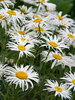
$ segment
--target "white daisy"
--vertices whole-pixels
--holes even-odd
[[[20,43],[8,42],[7,47],[11,48],[9,49],[15,51],[19,51],[19,58],[23,56],[25,53],[27,57],[28,56],[33,56],[34,58],[34,55],[30,52],[35,50],[31,49],[35,46],[31,44],[24,44]]]
[[[46,35],[50,34],[54,34],[49,30],[53,30],[52,29],[49,25],[43,25],[41,24],[40,26],[36,25],[37,26],[33,26],[29,28],[26,29],[29,30],[27,29],[32,30],[33,30],[33,31],[38,33],[38,35],[40,31],[42,36],[43,35],[46,34]]]
[[[6,21],[10,23],[16,24],[16,22],[17,20],[20,24],[20,19],[22,21],[23,18],[20,11],[18,10],[14,10],[8,9],[7,7],[4,9],[0,9],[4,11],[1,12],[1,15],[7,17],[8,20]]]
[[[49,55],[47,51],[43,51],[42,54],[44,57],[42,61],[49,62],[47,61],[52,61],[53,59],[53,62],[51,66],[52,69],[53,67],[58,65],[62,65],[63,69],[66,65],[67,66],[70,68],[71,71],[71,67],[75,66],[75,63],[73,59],[69,56],[65,56],[64,54],[60,54],[60,53],[56,51],[57,52],[50,52]]]
[[[7,67],[5,73],[6,81],[10,84],[15,84],[17,88],[18,84],[20,87],[20,89],[21,87],[23,91],[28,89],[28,82],[31,86],[32,89],[34,87],[32,81],[35,81],[37,84],[39,81],[38,73],[33,70],[33,66],[29,67],[29,66],[22,67],[24,66],[22,64],[21,67],[19,67],[16,65],[14,65],[14,68],[10,67]]]
[[[62,49],[66,48],[70,48],[66,45],[65,44],[63,39],[62,41],[60,37],[56,37],[56,36],[55,34],[53,39],[53,36],[47,36],[49,37],[42,36],[42,39],[46,40],[45,41],[42,46],[48,46],[50,50],[50,46],[55,52],[55,49],[60,50],[58,51],[62,52]]]
[[[59,32],[61,35],[62,39],[64,39],[65,43],[69,46],[73,44],[74,41],[75,43],[75,33],[73,33],[66,28],[67,29],[61,30],[59,30]]]
[[[59,12],[57,15],[57,19],[59,20],[57,20],[59,24],[60,25],[68,28],[68,27],[73,25],[74,23],[74,21],[70,18],[66,17],[69,15],[66,15],[62,16],[62,12]]]
[[[57,81],[53,81],[47,80],[47,83],[46,81],[45,86],[47,86],[47,88],[43,90],[48,90],[48,92],[55,91],[55,96],[59,95],[58,96],[60,97],[60,95],[63,100],[63,98],[67,99],[71,99],[71,93],[69,89],[68,90],[69,87],[68,86],[64,84],[60,84],[60,87]]]
[[[7,34],[11,35],[9,36],[15,36],[13,35],[18,36],[22,36],[22,37],[26,35],[28,32],[29,31],[25,29],[25,26],[21,25],[21,26],[17,24],[15,24],[12,26],[11,27],[9,30],[8,32],[7,30]]]
[[[70,72],[71,73],[65,73],[65,76],[60,79],[66,80],[65,81],[68,86],[69,84],[69,89],[74,88],[74,92],[75,90],[75,72],[74,74]]]
[[[33,16],[35,17],[29,20],[25,20],[24,25],[26,22],[26,25],[25,25],[27,29],[33,27],[35,27],[39,25],[41,26],[42,25],[47,25],[46,21],[47,22],[48,22],[48,18],[43,16],[37,15],[37,14]]]

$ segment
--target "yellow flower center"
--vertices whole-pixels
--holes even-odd
[[[61,88],[57,86],[54,87],[57,92],[62,92],[62,88]]]
[[[26,41],[29,42],[29,39]]]
[[[35,19],[33,22],[38,23],[39,23],[43,20],[40,18]]]
[[[25,35],[26,33],[22,31],[18,31],[19,34],[21,35]]]
[[[34,15],[35,18],[39,18],[39,16],[38,15]]]
[[[66,27],[65,26],[67,25],[63,23],[62,22],[62,26]]]
[[[38,2],[43,3],[45,3],[45,0],[38,0]]]
[[[38,28],[40,27],[36,27],[34,28],[38,31],[44,31],[44,29],[42,27]]]
[[[16,12],[12,10],[8,10],[7,13],[11,15],[16,15]]]
[[[21,41],[25,41],[27,39],[25,38],[21,38]]]
[[[72,82],[75,86],[75,79],[73,79]]]
[[[59,20],[63,20],[63,17],[58,15]]]
[[[27,73],[26,73],[22,71],[18,71],[16,74],[16,77],[20,79],[24,79],[23,80],[28,78],[28,77]]]
[[[62,60],[62,57],[61,56],[57,54],[53,54],[53,56],[55,59]]]
[[[8,18],[6,17],[5,17],[0,14],[0,19],[5,20]]]
[[[1,73],[3,71],[1,70],[0,70]]]
[[[3,1],[5,0],[0,0],[0,2]]]
[[[17,46],[19,50],[24,51],[26,50],[25,46],[21,45],[19,45]]]
[[[70,38],[75,38],[72,34],[70,34],[66,35]]]
[[[50,41],[49,44],[54,47],[58,47],[58,44],[52,41]]]

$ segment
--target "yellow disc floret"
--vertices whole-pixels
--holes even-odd
[[[62,92],[62,88],[61,88],[57,86],[54,87],[57,92]]]
[[[8,18],[4,16],[3,16],[0,14],[0,19],[5,20]]]
[[[33,22],[38,23],[39,23],[43,20],[40,18],[35,19]]]
[[[38,2],[43,3],[45,3],[45,0],[38,0]]]
[[[0,2],[3,1],[5,0],[0,0]]]
[[[16,77],[23,80],[28,78],[28,77],[27,73],[26,73],[22,71],[19,71],[16,73]]]
[[[72,34],[68,34],[66,35],[70,38],[75,38]]]
[[[61,56],[57,54],[53,54],[53,56],[55,59],[62,60],[62,57]]]
[[[59,20],[63,20],[63,17],[58,15]]]
[[[73,79],[72,82],[75,86],[75,79]]]
[[[7,13],[11,15],[16,15],[16,12],[12,10],[8,10]]]
[[[19,34],[21,35],[25,35],[26,33],[22,31],[18,31]]]
[[[17,46],[19,50],[24,51],[26,50],[25,46],[21,45],[19,45]]]
[[[49,44],[54,47],[58,47],[58,44],[53,41],[50,41]]]
[[[45,30],[41,27],[36,27],[34,28],[38,31],[43,31]]]
[[[1,70],[0,70],[1,73],[3,71]]]
[[[21,38],[21,41],[25,41],[27,39],[25,38]]]
[[[39,18],[39,16],[38,15],[34,15],[35,18]]]

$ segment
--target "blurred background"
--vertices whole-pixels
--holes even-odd
[[[53,3],[57,5],[57,11],[63,11],[63,14],[68,14],[72,17],[71,18],[75,19],[75,0],[49,0],[50,3]],[[16,0],[17,4],[14,6],[17,8],[19,6],[24,4],[25,3],[21,2],[21,0]],[[30,5],[26,4],[25,5],[29,6]]]

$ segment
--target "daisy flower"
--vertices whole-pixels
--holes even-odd
[[[60,79],[66,80],[65,81],[68,86],[69,84],[69,89],[74,88],[74,92],[75,90],[75,72],[74,74],[70,72],[71,73],[65,73],[65,76]]]
[[[33,70],[33,66],[29,67],[28,65],[24,67],[23,66],[22,64],[19,68],[17,65],[14,65],[14,68],[10,67],[7,67],[5,73],[6,81],[10,84],[15,84],[17,88],[18,84],[20,87],[20,89],[21,87],[23,91],[28,89],[29,87],[28,86],[28,82],[31,86],[32,89],[34,87],[32,81],[36,82],[37,84],[39,81],[38,73]]]
[[[47,25],[46,21],[47,22],[48,22],[48,18],[43,16],[38,15],[34,15],[34,18],[33,18],[29,20],[25,20],[24,25],[26,22],[26,27],[27,29],[33,27],[35,27],[39,25],[41,26],[42,25]]]
[[[7,7],[4,9],[0,9],[4,11],[0,14],[3,16],[6,16],[8,20],[6,21],[10,23],[16,24],[16,20],[17,21],[20,23],[19,19],[20,20],[22,21],[23,18],[20,12],[20,11],[8,9]]]
[[[66,48],[70,48],[66,45],[65,44],[63,39],[62,41],[60,37],[56,37],[56,36],[55,34],[53,39],[53,36],[47,36],[49,37],[42,36],[42,40],[43,39],[46,41],[42,43],[44,44],[41,46],[48,46],[50,50],[51,47],[55,52],[55,49],[60,50],[58,51],[62,52],[62,49]]]
[[[42,24],[38,27],[38,25],[35,26],[32,26],[33,27],[27,28],[27,30],[29,29],[30,31],[32,29],[34,32],[37,32],[39,34],[40,31],[42,35],[46,34],[47,36],[48,34],[54,34],[52,32],[49,31],[53,29],[49,26],[48,25],[43,25]],[[47,34],[47,33],[49,33]]]
[[[10,5],[14,6],[15,0],[0,0],[0,6],[3,5],[4,7],[8,6],[9,8]]]
[[[71,71],[71,67],[75,66],[75,63],[73,59],[69,56],[65,56],[64,54],[60,54],[60,53],[56,51],[57,52],[50,52],[49,55],[47,51],[43,51],[42,54],[42,55],[45,57],[41,60],[45,62],[52,61],[53,61],[53,62],[51,66],[52,69],[53,67],[58,65],[62,65],[62,67],[68,66],[70,69]]]
[[[66,28],[67,29],[61,30],[59,30],[59,32],[61,35],[62,39],[64,39],[65,43],[69,46],[70,44],[71,46],[74,41],[75,43],[75,33],[73,33]]]
[[[4,74],[6,65],[4,65],[0,63],[0,80],[1,78]]]
[[[34,45],[35,43],[36,45],[41,42],[39,41],[35,38],[30,37],[30,35],[26,34],[28,35],[22,35],[24,36],[18,35],[16,35],[10,36],[12,41],[14,40],[14,42],[24,44],[22,45],[30,44]]]
[[[66,15],[62,16],[62,12],[56,13],[58,12],[53,12],[55,13],[50,13],[50,15],[48,15],[48,16],[50,23],[54,24],[53,25],[66,27],[67,28],[73,26],[74,26],[74,20],[73,20],[70,18],[68,18],[68,15]]]
[[[60,95],[63,100],[63,98],[66,99],[71,99],[71,93],[69,89],[68,88],[70,87],[66,86],[68,85],[62,84],[59,85],[57,81],[53,81],[52,79],[52,81],[48,80],[47,81],[45,84],[46,87],[47,85],[47,88],[43,90],[48,90],[48,92],[56,91],[55,92],[55,96],[57,96],[57,94],[60,98]]]
[[[28,56],[33,56],[34,58],[34,55],[30,52],[35,50],[31,49],[35,46],[31,44],[28,44],[27,45],[20,43],[8,42],[7,47],[11,49],[9,50],[18,51],[19,51],[19,58],[23,56],[25,53],[27,57]]]
[[[21,36],[21,37],[25,36],[28,32],[29,31],[25,29],[25,26],[21,25],[21,26],[17,24],[13,25],[9,30],[8,32],[7,30],[7,34],[9,34],[11,36],[15,36],[13,35],[17,36]]]
[[[71,18],[67,18],[68,15],[66,15],[62,16],[62,12],[59,12],[57,15],[57,21],[59,24],[60,25],[68,28],[68,27],[73,25],[74,23],[74,22]]]

